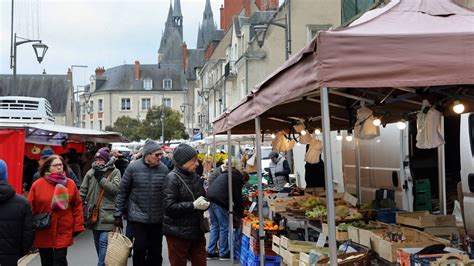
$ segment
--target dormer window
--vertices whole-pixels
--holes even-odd
[[[172,88],[172,80],[170,79],[164,79],[163,82],[163,89],[167,90],[171,90]]]
[[[143,86],[144,90],[152,90],[153,86],[153,80],[149,79],[145,79],[144,81],[143,79]]]

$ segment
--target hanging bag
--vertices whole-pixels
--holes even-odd
[[[95,225],[96,225],[99,219],[99,207],[101,202],[104,195],[104,190],[102,187],[100,194],[100,195],[96,203],[97,204],[88,204],[88,202],[84,202],[83,206],[84,220],[84,224],[86,228],[91,228]],[[113,171],[114,170],[108,170],[108,171],[105,178],[108,179]]]
[[[203,233],[207,233],[210,231],[210,227],[209,220],[206,218],[201,214],[199,215],[200,221],[200,228]],[[190,193],[194,201],[196,200],[193,193],[181,177],[178,173],[174,172],[176,177],[181,181]]]
[[[133,245],[132,241],[124,235],[121,228],[117,227],[115,231],[108,232],[108,242],[105,260],[105,265],[116,266],[126,266],[127,264],[129,255]]]

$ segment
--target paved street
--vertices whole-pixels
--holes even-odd
[[[93,243],[93,239],[92,232],[88,230],[82,233],[74,239],[75,242],[73,246],[68,249],[68,259],[69,265],[74,266],[89,266],[96,265],[97,259],[95,248]],[[36,255],[31,256],[19,265],[32,266],[41,266],[39,254],[34,254]],[[163,243],[163,265],[169,265],[168,255],[167,250],[166,241],[164,238]],[[228,265],[231,263],[215,260],[208,260],[206,264],[212,266],[223,265]],[[131,259],[129,259],[128,265],[132,265]],[[208,238],[209,234],[206,234],[207,238]]]

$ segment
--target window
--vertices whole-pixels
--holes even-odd
[[[90,103],[89,108],[90,106],[90,112],[91,114],[94,110],[94,103],[91,99]]]
[[[103,112],[103,99],[99,99],[98,102],[98,112]]]
[[[167,89],[168,90],[172,89],[172,80],[170,79],[164,79],[163,82],[163,89]]]
[[[130,98],[122,98],[121,101],[121,110],[131,110],[131,102]]]
[[[103,130],[103,121],[101,120],[99,120],[99,130]]]
[[[308,42],[312,40],[317,34],[318,32],[322,31],[327,30],[333,26],[329,24],[323,24],[321,25],[307,25],[307,40]]]
[[[143,79],[143,88],[146,90],[151,90],[153,87],[153,80],[149,79],[145,79],[144,81]]]
[[[163,98],[163,105],[167,107],[170,107],[171,109],[171,98]]]
[[[94,127],[93,121],[90,121],[90,129],[93,129]]]
[[[151,98],[145,98],[141,99],[141,110],[149,110],[151,107]]]

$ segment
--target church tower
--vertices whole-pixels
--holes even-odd
[[[204,9],[202,23],[203,24],[199,25],[197,48],[200,49],[205,49],[214,36],[214,35],[216,31],[216,26],[214,22],[212,9],[211,7],[210,0],[206,0],[205,11]]]
[[[173,27],[176,27],[178,30],[181,36],[182,39],[183,37],[183,16],[182,16],[180,0],[176,0],[174,1],[173,20]]]

